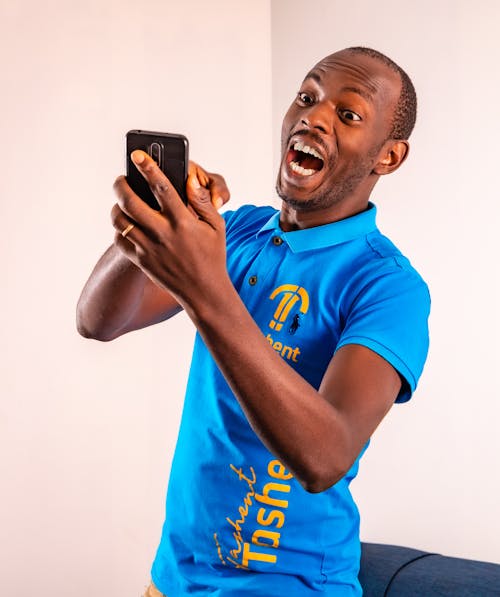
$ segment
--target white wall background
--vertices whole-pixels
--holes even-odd
[[[61,597],[137,597],[146,582],[162,524],[167,476],[175,442],[191,348],[192,330],[185,316],[105,345],[81,339],[74,329],[74,309],[81,287],[96,260],[113,237],[108,214],[113,203],[112,182],[123,169],[123,134],[131,127],[185,132],[191,140],[191,155],[208,168],[224,173],[232,190],[234,206],[249,201],[264,203],[272,198],[280,120],[305,71],[324,55],[347,45],[365,44],[387,52],[409,70],[419,92],[420,112],[411,158],[400,172],[381,182],[375,196],[380,210],[380,226],[410,257],[429,282],[433,294],[432,347],[429,362],[414,402],[394,408],[375,436],[354,488],[363,516],[363,539],[404,544],[475,558],[500,560],[498,501],[499,496],[497,422],[500,408],[495,374],[500,360],[495,340],[498,329],[498,193],[494,187],[498,133],[497,27],[500,11],[495,0],[397,2],[335,1],[257,0],[238,2],[95,0],[0,2],[0,124],[4,142],[0,144],[0,247],[2,254],[0,396],[0,593],[14,597],[33,595]]]
[[[295,0],[272,0],[273,106],[274,139],[278,138],[283,113],[300,85],[302,77],[320,58],[346,46],[363,45],[378,49],[397,61],[412,77],[419,97],[419,114],[409,159],[398,172],[379,181],[372,197],[379,207],[379,227],[407,254],[429,284],[433,300],[431,323],[431,351],[419,388],[410,404],[395,406],[375,434],[352,487],[362,515],[362,538],[367,541],[400,544],[476,559],[500,562],[500,489],[499,444],[500,394],[497,374],[500,364],[498,307],[500,303],[499,250],[500,207],[497,180],[500,121],[497,108],[500,91],[498,25],[500,21],[500,4],[494,0],[421,0],[417,2],[390,0],[380,4],[366,0],[310,0],[305,11],[303,2]]]
[[[0,239],[2,259],[0,394],[0,595],[12,597],[139,597],[147,580],[163,521],[166,484],[177,431],[191,350],[192,328],[185,316],[106,345],[79,338],[75,328],[75,302],[94,263],[114,237],[108,214],[115,201],[111,185],[124,168],[124,133],[132,127],[185,133],[191,140],[191,155],[208,168],[225,173],[236,205],[253,200],[267,202],[272,194],[270,8],[268,0],[235,3],[230,0],[168,2],[151,0],[17,1],[0,0],[0,111],[2,139],[0,146]]]

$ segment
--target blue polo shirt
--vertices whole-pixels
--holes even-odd
[[[320,594],[336,597],[362,595],[357,578],[360,553],[358,512],[348,486],[357,473],[360,455],[348,473],[330,489],[318,494],[308,494],[279,460],[262,443],[248,423],[236,399],[199,335],[197,335],[177,445],[170,475],[165,526],[152,570],[153,583],[169,597],[179,597],[190,594],[223,597],[270,596],[304,597]],[[247,206],[226,214],[227,268],[237,291],[267,340],[286,362],[317,389],[336,350],[346,344],[362,344],[379,354],[399,372],[403,382],[397,402],[407,401],[415,389],[427,355],[430,299],[426,284],[404,256],[375,226],[376,207],[370,203],[366,211],[341,221],[301,231],[283,232],[279,225],[279,213],[274,208]]]

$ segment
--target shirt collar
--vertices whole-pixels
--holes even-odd
[[[288,245],[293,253],[324,248],[347,242],[366,235],[377,229],[376,222],[376,206],[369,201],[367,210],[348,218],[324,225],[297,231],[285,232],[279,227],[280,212],[275,213],[258,232],[257,236],[266,231],[275,231]]]

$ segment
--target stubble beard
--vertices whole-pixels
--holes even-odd
[[[296,211],[316,211],[332,207],[341,203],[348,197],[353,194],[362,181],[369,175],[373,168],[374,164],[373,162],[381,147],[375,148],[366,156],[351,164],[349,171],[340,178],[331,182],[331,186],[327,186],[323,191],[317,191],[312,193],[308,198],[299,200],[287,195],[281,190],[279,173],[276,185],[276,191],[279,197],[288,205]],[[333,161],[328,164],[328,168],[333,170]]]

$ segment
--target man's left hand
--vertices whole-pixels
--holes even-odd
[[[201,300],[217,300],[224,283],[230,283],[226,268],[225,231],[224,220],[216,209],[229,199],[229,192],[223,178],[219,175],[208,173],[195,163],[190,163],[187,185],[188,206],[184,205],[172,184],[150,156],[138,150],[132,153],[132,160],[148,183],[160,206],[160,211],[153,210],[134,193],[123,176],[118,177],[113,185],[119,201],[113,208],[113,220],[116,230],[115,243],[124,254],[158,285],[170,291],[187,310]],[[130,223],[135,225],[125,237],[121,234]]]

